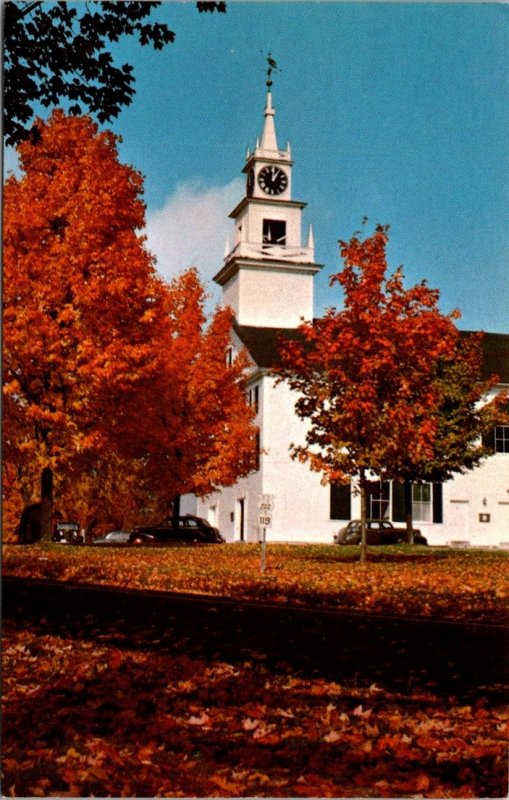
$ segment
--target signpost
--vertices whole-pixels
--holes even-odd
[[[261,530],[261,562],[260,569],[262,574],[265,570],[266,560],[266,529],[272,525],[272,513],[274,506],[274,495],[265,495],[261,494],[259,498],[258,506],[259,510],[259,526]]]

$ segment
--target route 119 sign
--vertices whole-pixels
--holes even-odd
[[[260,495],[258,504],[259,510],[259,523],[260,527],[265,528],[271,527],[272,521],[272,513],[274,506],[274,495]]]
[[[258,508],[259,506],[259,523],[261,538],[261,560],[260,567],[261,573],[264,573],[266,564],[266,532],[267,528],[271,527],[272,521],[272,513],[274,506],[274,495],[259,495]]]

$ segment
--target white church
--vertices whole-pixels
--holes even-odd
[[[333,534],[349,520],[360,518],[360,502],[354,486],[321,485],[321,476],[290,456],[289,445],[304,442],[305,424],[294,412],[295,396],[285,384],[276,384],[270,368],[276,363],[279,335],[297,328],[303,320],[313,320],[313,282],[322,265],[315,263],[312,230],[302,240],[302,212],[306,204],[292,197],[292,159],[289,145],[281,151],[277,143],[274,108],[269,84],[262,133],[253,152],[248,151],[243,171],[246,176],[246,194],[230,214],[234,222],[234,241],[214,279],[222,288],[222,304],[233,308],[235,317],[230,356],[244,348],[250,355],[248,399],[255,410],[260,433],[260,452],[258,469],[234,485],[203,499],[183,498],[183,510],[203,516],[220,529],[227,541],[260,541],[260,498],[270,497],[270,526],[266,530],[268,542],[310,542],[333,543]],[[493,431],[495,454],[474,470],[447,482],[413,485],[413,521],[432,545],[509,547],[509,426],[499,425]],[[402,487],[392,482],[373,482],[369,498],[368,516],[400,523],[404,521]],[[509,388],[509,335],[486,334],[484,342],[485,373],[500,376],[500,388]]]

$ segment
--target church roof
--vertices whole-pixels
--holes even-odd
[[[298,339],[302,338],[298,329],[287,328],[257,327],[234,324],[234,329],[255,363],[262,368],[273,368],[279,363],[279,355],[280,343],[282,339]]]
[[[261,368],[272,368],[278,365],[280,343],[282,339],[300,339],[301,335],[298,329],[247,326],[235,324],[234,329],[257,366]],[[483,341],[483,377],[486,378],[494,374],[498,375],[500,382],[509,384],[509,334],[485,333]],[[472,332],[462,332],[466,334]]]
[[[483,377],[489,377],[494,374],[498,375],[500,383],[509,384],[509,334],[485,333],[483,340]]]

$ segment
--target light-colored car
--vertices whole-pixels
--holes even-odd
[[[130,532],[120,531],[112,531],[108,533],[98,537],[94,540],[93,544],[104,545],[116,545],[127,544],[130,536]]]

